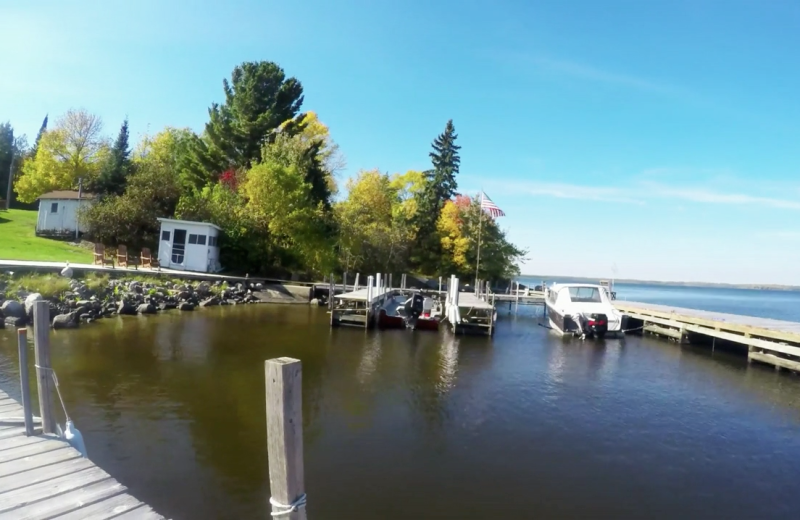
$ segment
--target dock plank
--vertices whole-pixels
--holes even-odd
[[[95,467],[90,467],[83,470],[28,486],[9,492],[0,494],[0,514],[27,505],[99,482],[113,480],[109,475],[99,468]]]
[[[54,518],[83,509],[91,505],[125,493],[126,487],[112,479],[94,483],[79,489],[55,496],[3,513],[3,519],[18,520],[47,519]],[[129,502],[138,501],[130,495],[126,495]],[[75,518],[85,518],[79,515]]]
[[[47,436],[39,435],[28,437],[23,435],[6,439],[4,442],[0,444],[0,456],[6,451],[15,449],[21,446],[43,442],[49,439]]]
[[[7,492],[54,478],[83,470],[95,466],[88,459],[82,458],[78,458],[53,466],[47,466],[27,471],[24,475],[12,475],[0,478],[0,493]]]
[[[113,518],[116,520],[157,520],[163,518],[159,515],[150,507],[144,504],[143,506]]]
[[[82,457],[79,452],[68,446],[60,446],[59,449],[44,453],[42,453],[21,459],[7,462],[0,464],[0,478],[3,477],[20,473],[41,467],[48,466],[73,459]]]
[[[60,449],[64,446],[55,440],[50,442],[38,442],[23,444],[7,450],[0,451],[0,464],[15,460],[32,456]]]
[[[119,518],[119,515],[133,513],[144,507],[144,505],[129,495],[121,494],[103,500],[60,516],[54,518],[60,520],[100,520],[114,518]]]

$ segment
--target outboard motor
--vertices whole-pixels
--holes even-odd
[[[603,339],[608,330],[608,319],[606,314],[594,314],[594,313],[587,316],[583,314],[581,322],[582,328],[586,336]]]

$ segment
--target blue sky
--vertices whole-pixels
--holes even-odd
[[[209,104],[222,98],[221,82],[236,64],[246,60],[273,60],[304,83],[305,109],[317,111],[348,160],[345,177],[363,168],[395,172],[427,168],[430,143],[452,117],[463,145],[460,189],[472,193],[482,188],[509,215],[499,221],[514,241],[530,249],[524,273],[609,276],[615,263],[620,278],[800,284],[800,69],[796,68],[800,39],[800,3],[787,1],[516,1],[268,1],[25,1],[0,0],[0,117],[33,138],[45,113],[56,116],[71,107],[83,107],[102,116],[111,135],[127,114],[135,137],[171,125],[202,130]]]

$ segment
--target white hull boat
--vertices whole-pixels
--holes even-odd
[[[617,335],[621,333],[622,327],[622,315],[612,306],[608,291],[605,286],[588,284],[555,284],[546,289],[545,301],[550,327],[561,335],[569,334],[583,338],[592,338],[601,339],[608,335]]]

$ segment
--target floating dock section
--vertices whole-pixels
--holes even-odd
[[[395,296],[395,290],[385,286],[385,280],[379,272],[375,277],[369,275],[366,287],[359,289],[357,283],[353,291],[335,295],[331,300],[330,317],[330,323],[332,327],[343,325],[370,328],[375,325],[376,319],[381,308],[389,298]]]
[[[619,301],[615,301],[614,305],[627,319],[626,329],[637,328],[645,332],[673,339],[681,344],[692,343],[713,343],[717,340],[741,345],[747,348],[748,361],[755,361],[772,365],[777,369],[784,368],[800,372],[800,323],[706,311],[646,303]]]
[[[472,333],[492,335],[494,331],[494,326],[496,319],[496,315],[494,303],[494,294],[463,292],[459,292],[459,279],[451,275],[445,302],[445,316],[454,333]]]

